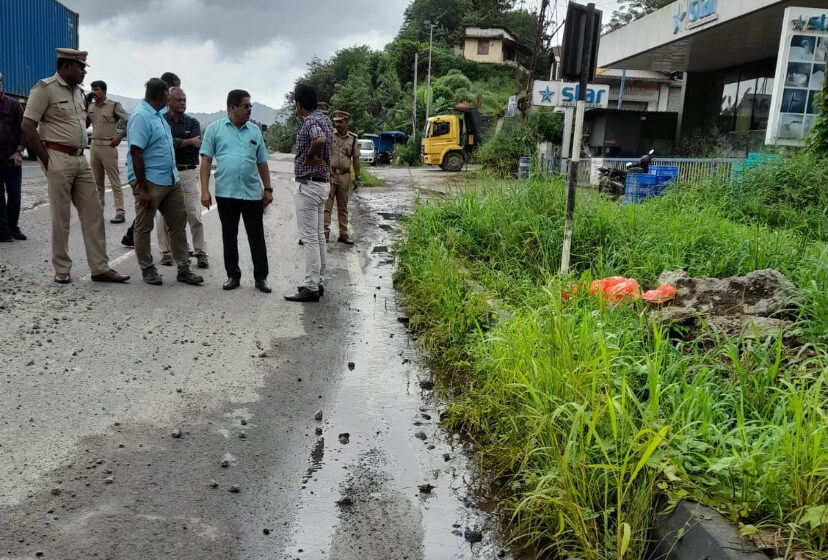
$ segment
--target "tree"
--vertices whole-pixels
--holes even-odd
[[[402,90],[399,78],[394,68],[393,62],[389,56],[382,55],[376,69],[376,79],[372,101],[371,113],[377,122],[384,126],[388,124],[388,114],[392,107],[400,101]]]
[[[352,69],[344,82],[336,85],[335,93],[330,100],[330,110],[343,110],[350,113],[350,128],[354,131],[365,131],[374,129],[374,122],[371,116],[371,102],[374,94],[372,90],[371,77],[365,64],[359,64]]]
[[[668,5],[675,0],[628,0],[621,2],[621,7],[613,12],[611,20],[606,26],[611,30],[617,29],[631,22]]]

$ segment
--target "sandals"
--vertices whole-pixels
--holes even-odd
[[[54,277],[54,282],[61,284],[67,284],[71,283],[71,278],[69,273],[56,273]]]

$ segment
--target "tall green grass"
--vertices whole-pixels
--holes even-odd
[[[644,558],[647,534],[658,505],[689,497],[717,507],[734,519],[755,525],[784,528],[797,548],[823,555],[828,537],[828,517],[823,524],[805,522],[828,501],[828,445],[826,323],[828,250],[794,233],[730,221],[723,209],[679,192],[643,205],[623,206],[589,195],[578,198],[572,265],[584,289],[591,278],[617,274],[632,276],[649,286],[662,270],[682,267],[694,276],[728,276],[772,266],[789,276],[803,293],[799,334],[809,344],[795,357],[776,339],[760,341],[719,337],[677,342],[651,323],[643,305],[608,306],[580,290],[565,301],[561,292],[573,290],[557,276],[562,233],[563,185],[539,181],[522,184],[503,184],[482,193],[468,193],[419,208],[406,225],[396,279],[426,347],[440,360],[454,394],[449,424],[470,434],[492,475],[507,482],[514,535],[545,553],[591,559]],[[508,310],[491,326],[493,300]]]

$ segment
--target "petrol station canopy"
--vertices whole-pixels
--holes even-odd
[[[817,8],[828,8],[828,0],[681,0],[601,37],[597,65],[605,68],[636,69],[666,72],[710,72],[751,62],[776,57],[779,50],[785,10],[790,7]]]

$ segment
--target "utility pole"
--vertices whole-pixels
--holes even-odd
[[[417,103],[417,91],[418,69],[418,53],[415,51],[414,66],[413,98],[412,126],[412,138],[416,139],[416,125]]]
[[[537,57],[540,46],[541,39],[544,26],[544,17],[546,8],[549,0],[542,0],[539,16],[535,40],[533,48],[531,62],[526,89],[526,109],[523,114],[524,120],[528,114],[528,108],[531,104],[532,94],[531,90],[535,75],[535,69],[537,61]]]
[[[430,105],[431,89],[430,85],[431,79],[431,68],[432,52],[433,30],[437,25],[437,21],[433,22],[429,20],[425,20],[423,23],[429,27],[429,41],[428,64],[427,86],[426,97],[426,110],[425,119],[428,120],[430,113]]]

